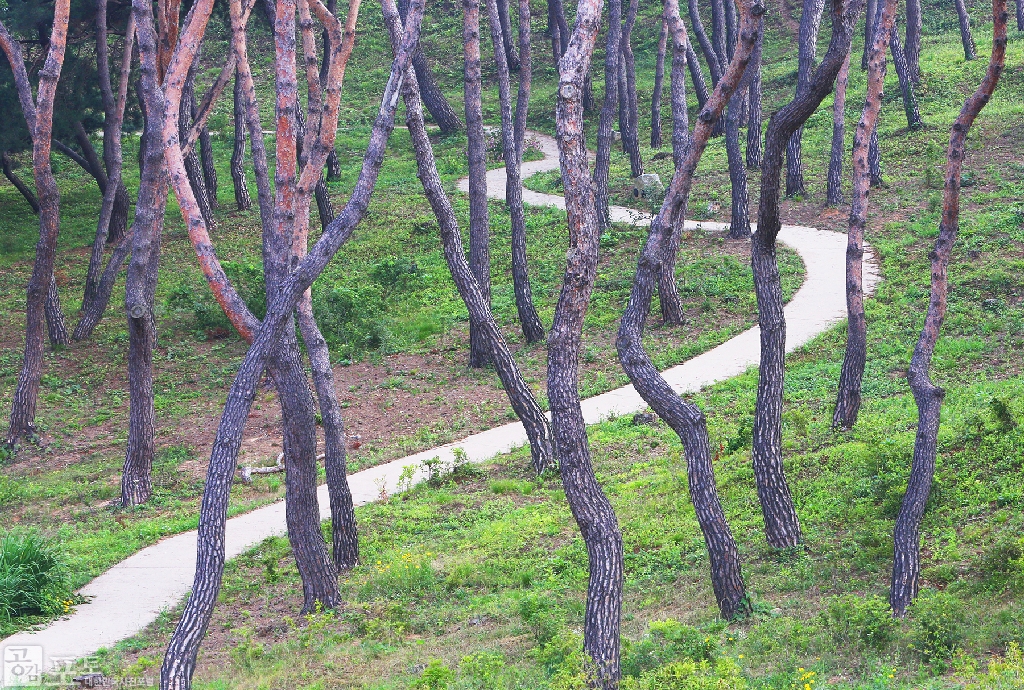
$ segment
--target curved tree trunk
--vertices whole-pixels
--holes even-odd
[[[515,139],[515,129],[511,101],[511,89],[509,71],[504,52],[495,48],[494,54],[497,71],[501,114],[503,151],[506,168],[506,203],[511,219],[512,271],[517,311],[525,339],[528,343],[541,342],[544,337],[544,330],[533,303],[528,268],[525,215],[522,198],[522,187],[518,149]],[[487,0],[488,16],[493,46],[501,46],[503,41],[502,31],[497,12],[497,0]]]
[[[593,662],[594,686],[603,690],[617,689],[620,676],[620,627],[623,578],[622,535],[613,509],[594,475],[578,390],[578,368],[583,320],[596,278],[600,229],[588,167],[586,145],[583,130],[583,101],[584,79],[590,63],[601,18],[601,0],[580,0],[571,42],[562,62],[562,71],[556,110],[556,125],[570,237],[562,291],[556,309],[548,346],[548,390],[555,438],[565,495],[588,550],[589,578],[584,624],[584,651]]]
[[[749,114],[747,128],[747,143],[745,155],[747,168],[758,169],[762,161],[762,149],[761,145],[762,127],[762,84],[761,69],[763,45],[763,27],[759,27],[758,34],[753,54],[748,68],[751,72],[748,98]]]
[[[906,30],[905,53],[909,76],[912,83],[916,84],[920,82],[920,58],[922,23],[922,15],[921,0],[907,0],[906,7]]]
[[[0,21],[0,45],[12,70],[22,110],[32,136],[33,172],[40,208],[40,232],[33,269],[27,288],[26,311],[26,336],[23,363],[13,396],[6,446],[12,449],[22,437],[34,435],[36,410],[42,373],[44,342],[43,334],[45,305],[53,277],[57,239],[60,225],[59,212],[60,194],[51,168],[50,159],[55,93],[64,60],[69,18],[69,0],[57,0],[47,56],[38,77],[38,86],[34,100],[20,45]]]
[[[827,180],[826,202],[828,206],[834,207],[843,203],[842,183],[843,177],[843,163],[845,156],[845,109],[849,67],[849,56],[837,76],[834,94],[833,111],[833,132]]]
[[[82,313],[72,335],[72,340],[79,341],[89,338],[101,319],[109,302],[113,289],[125,260],[129,255],[133,243],[134,229],[133,224],[119,244],[115,245],[107,264],[97,284],[93,299],[83,305]]]
[[[698,101],[698,108],[702,110],[709,97],[708,87],[702,71],[700,67],[699,59],[689,40],[687,38],[686,55],[686,59],[692,82],[694,86],[695,95]]]
[[[954,0],[955,7],[957,12],[962,42],[965,56],[965,60],[970,61],[976,59],[976,49],[971,30],[969,15],[965,0]]]
[[[848,316],[846,346],[833,418],[833,428],[850,430],[856,422],[861,400],[861,386],[866,358],[866,324],[863,289],[863,251],[870,187],[870,174],[867,156],[871,138],[876,134],[879,114],[881,109],[886,68],[886,53],[890,36],[895,36],[894,27],[897,0],[884,0],[878,25],[882,30],[877,32],[870,50],[866,100],[855,134],[852,157],[853,166],[852,198],[848,232],[848,244],[846,256],[846,296]]]
[[[816,47],[821,20],[825,4],[825,0],[804,0],[798,39],[798,92],[805,87],[815,67]],[[795,131],[787,145],[786,168],[786,197],[806,195],[801,156],[802,138],[802,127]]]
[[[0,153],[0,164],[2,164],[2,171],[4,175],[21,194],[35,214],[40,214],[40,209],[39,202],[34,192],[12,169],[9,154],[6,150]]]
[[[622,24],[621,17],[621,0],[608,0],[608,26],[606,42],[604,78],[605,92],[598,123],[596,155],[593,176],[598,219],[602,232],[610,228],[609,202],[609,183],[611,150],[614,139],[613,125],[617,110],[619,97],[618,82]]]
[[[651,112],[651,147],[658,150],[663,146],[661,120],[661,104],[663,89],[668,28],[663,16],[658,44],[656,61],[655,78],[653,90]]]
[[[204,220],[209,228],[215,228],[216,222],[213,213],[212,206],[206,185],[201,162],[194,146],[185,156],[185,168]],[[188,76],[185,83],[181,101],[180,128],[179,137],[181,141],[185,139],[193,121],[194,90],[195,74],[198,63],[193,63],[193,67]]]
[[[920,113],[907,61],[900,41],[897,22],[893,27],[890,48],[893,58],[894,66],[897,73],[909,129],[913,131],[924,126]]]
[[[780,188],[783,156],[788,142],[829,93],[850,49],[854,27],[861,9],[861,0],[845,0],[832,6],[832,34],[829,47],[819,66],[799,88],[792,101],[772,116],[765,137],[765,148],[762,166],[758,228],[753,237],[751,259],[759,316],[761,347],[759,379],[753,428],[753,467],[764,518],[768,545],[778,548],[792,547],[801,542],[800,527],[783,468],[781,442],[781,418],[783,395],[786,328],[776,250],[776,240],[781,227],[779,212]]]
[[[1006,0],[993,0],[993,47],[986,75],[972,96],[967,99],[951,130],[944,178],[943,207],[936,244],[931,256],[931,293],[924,325],[913,354],[908,372],[908,380],[917,405],[919,418],[912,464],[907,488],[894,529],[895,550],[891,583],[890,602],[894,614],[902,618],[918,591],[920,575],[920,526],[932,484],[937,452],[937,441],[944,390],[933,383],[930,377],[930,365],[947,309],[949,259],[958,233],[961,171],[966,152],[966,138],[975,119],[991,98],[1004,67],[1007,38],[1007,23]]]
[[[237,65],[233,91],[234,135],[234,144],[231,162],[231,172],[236,205],[239,211],[251,209],[252,202],[247,185],[245,169],[245,112],[242,100],[241,82],[238,76],[238,68]]]

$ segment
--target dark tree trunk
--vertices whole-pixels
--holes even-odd
[[[464,91],[469,177],[469,237],[470,245],[469,264],[482,298],[489,310],[491,303],[491,288],[489,238],[489,220],[486,179],[486,149],[482,112],[479,0],[463,0],[464,24],[463,32],[465,68]],[[470,345],[469,366],[476,368],[482,367],[490,363],[490,348],[483,333],[470,321]]]
[[[943,207],[935,248],[931,253],[931,292],[925,323],[914,351],[908,372],[908,380],[918,408],[919,419],[908,486],[895,524],[894,537],[895,550],[891,583],[890,602],[894,615],[902,618],[918,591],[920,575],[920,528],[934,474],[937,451],[937,441],[944,390],[930,380],[930,365],[947,309],[949,259],[958,234],[960,185],[966,138],[975,119],[991,98],[1004,67],[1007,38],[1007,0],[993,0],[993,47],[986,75],[976,91],[966,101],[951,130],[944,180]]]
[[[768,544],[777,548],[793,547],[801,541],[800,526],[783,469],[781,443],[781,423],[786,327],[776,251],[776,240],[781,227],[779,212],[780,187],[783,158],[787,143],[829,93],[850,49],[854,27],[861,9],[861,0],[847,0],[832,5],[832,34],[829,47],[819,66],[799,88],[792,101],[772,116],[765,137],[765,148],[762,166],[758,229],[753,236],[751,258],[759,316],[761,347],[759,380],[753,429],[753,467],[764,518]]]
[[[909,129],[914,131],[924,126],[919,110],[906,58],[900,42],[897,22],[893,27],[890,48],[899,82]]]
[[[920,58],[922,25],[921,0],[907,0],[906,7],[906,30],[905,53],[910,80],[915,84],[920,83]]]
[[[439,126],[442,133],[447,134],[459,131],[463,128],[463,124],[455,111],[448,102],[438,86],[428,63],[421,51],[418,47],[413,59],[413,63],[423,102],[434,121]],[[408,9],[409,0],[400,0],[398,6],[404,22]]]
[[[711,74],[713,86],[717,84],[722,75],[723,67],[712,39],[708,37],[700,16],[697,0],[688,0],[688,12],[694,32],[705,56]]]
[[[133,242],[134,224],[119,244],[115,245],[107,264],[97,284],[93,299],[83,305],[82,313],[72,335],[72,340],[79,341],[89,338],[101,319],[108,304],[123,263],[130,253]]]
[[[732,96],[729,102],[726,118],[726,129],[725,136],[731,188],[731,214],[729,230],[727,237],[731,239],[749,239],[751,232],[749,213],[746,168],[740,144],[740,125],[742,102],[747,85],[745,81]]]
[[[330,222],[334,218],[335,213],[327,186],[324,172],[322,170],[313,190],[322,229],[325,229]],[[305,136],[305,122],[301,108],[296,110],[296,120],[298,128],[297,144],[299,157],[302,157],[302,143]]]
[[[727,23],[725,6],[726,4],[724,0],[710,0],[712,19],[712,42],[719,67],[719,80],[724,72],[728,61],[728,42]]]
[[[556,125],[569,230],[569,245],[562,291],[558,301],[548,345],[548,390],[556,445],[566,498],[588,549],[589,579],[584,624],[584,650],[593,662],[594,686],[603,690],[617,689],[620,676],[620,628],[623,576],[622,536],[614,511],[594,475],[578,390],[578,371],[583,321],[596,278],[600,229],[587,162],[586,140],[583,129],[583,87],[601,20],[601,0],[580,0],[572,39],[563,60],[556,114]]]
[[[658,150],[663,146],[661,120],[661,105],[663,90],[667,41],[667,24],[663,16],[657,51],[655,77],[652,99],[651,114],[651,147]]]
[[[965,0],[954,0],[955,7],[958,17],[961,36],[965,56],[965,60],[970,61],[976,59],[976,47],[972,35],[970,23],[970,18]]]
[[[886,53],[890,36],[894,36],[896,0],[884,0],[878,22],[881,31],[876,32],[869,54],[865,105],[855,133],[852,156],[853,168],[852,198],[848,232],[848,244],[846,256],[846,296],[848,316],[846,349],[840,376],[836,405],[833,417],[833,428],[850,430],[857,421],[861,399],[861,386],[866,358],[866,325],[863,290],[863,249],[870,188],[870,174],[868,162],[868,151],[871,139],[875,134],[882,103],[886,65]]]
[[[603,232],[610,227],[609,202],[609,183],[611,151],[614,139],[613,125],[617,110],[619,94],[618,83],[622,23],[621,18],[621,0],[608,0],[608,25],[605,56],[605,94],[598,122],[596,155],[593,178],[597,208],[598,221]]]
[[[25,183],[12,169],[8,152],[5,151],[0,154],[0,163],[2,163],[2,170],[4,175],[11,183],[22,195],[34,213],[39,215],[40,211],[39,203],[34,192]]]
[[[882,187],[886,185],[882,176],[881,166],[880,149],[878,141],[877,128],[872,133],[869,144],[868,155],[868,159],[870,183],[871,187]]]
[[[747,128],[747,143],[745,157],[747,167],[753,169],[759,168],[762,161],[762,148],[761,144],[762,126],[762,83],[761,70],[763,43],[763,27],[759,27],[755,46],[748,69],[750,73],[750,80],[748,101],[749,113]]]
[[[868,54],[873,38],[873,31],[877,16],[878,8],[878,0],[866,0],[865,7],[864,44],[861,61],[861,71],[867,70],[868,64]]]
[[[640,152],[639,143],[638,121],[639,117],[635,62],[631,44],[632,31],[636,21],[639,0],[631,0],[624,23],[621,39],[621,62],[625,90],[620,92],[621,100],[626,115],[624,128],[620,128],[623,146],[630,159],[631,174],[634,179],[643,174],[643,164]]]
[[[67,347],[70,343],[65,317],[60,304],[59,295],[55,279],[51,278],[45,306],[45,311],[49,340],[53,349]]]
[[[237,209],[241,211],[251,209],[252,202],[247,185],[245,170],[245,112],[242,100],[241,82],[238,76],[237,66],[233,92],[234,134],[234,146],[231,161],[231,172]]]
[[[828,206],[834,207],[843,203],[842,183],[843,179],[843,163],[845,156],[845,108],[849,69],[849,56],[838,74],[836,81],[833,106],[833,132],[827,180],[826,202]]]
[[[217,192],[218,182],[213,155],[212,145],[208,128],[204,126],[200,132],[199,139],[200,157],[204,181],[206,187],[211,208],[215,209],[219,208],[219,203],[217,197]]]
[[[822,16],[825,4],[825,0],[804,0],[798,39],[798,92],[805,87],[815,69],[816,45]],[[802,136],[802,126],[794,132],[787,146],[786,167],[786,197],[806,195],[801,156]]]
[[[529,111],[529,102],[532,86],[531,10],[529,0],[518,0],[519,22],[519,30],[518,35],[519,43],[520,65],[519,81],[514,116],[514,134],[517,156],[517,165],[522,165],[525,148],[526,124]]]
[[[194,147],[185,155],[185,165],[187,174],[204,219],[209,228],[214,228],[216,224],[200,160]],[[179,136],[184,141],[191,126],[194,100],[194,87],[196,63],[193,63],[193,68],[186,79],[181,100],[180,129]]]
[[[498,16],[502,32],[502,44],[506,57],[507,64],[512,71],[518,71],[520,68],[520,60],[512,39],[512,30],[509,12],[509,0],[496,0]]]
[[[22,437],[34,435],[36,409],[42,373],[44,342],[43,334],[45,305],[53,277],[57,239],[60,225],[59,212],[60,194],[51,168],[50,159],[55,92],[63,64],[68,30],[69,0],[58,0],[55,5],[55,14],[46,59],[38,75],[38,85],[34,99],[20,45],[0,21],[0,45],[11,67],[22,110],[32,138],[34,180],[40,207],[40,232],[32,274],[27,287],[25,341],[23,363],[12,399],[12,406],[6,446],[13,449]]]
[[[506,203],[511,219],[512,271],[517,310],[525,340],[529,343],[539,342],[544,339],[544,330],[533,303],[528,268],[525,215],[522,198],[522,187],[518,149],[515,139],[515,129],[511,101],[511,89],[509,71],[504,52],[495,48],[495,61],[497,70],[502,128],[503,153],[506,166]],[[493,46],[501,46],[503,41],[501,27],[497,13],[497,0],[487,0],[488,16]]]
[[[1020,32],[1024,32],[1024,0],[1017,0],[1016,5],[1016,12],[1017,30]]]
[[[687,38],[686,53],[686,58],[688,67],[698,102],[698,108],[702,109],[709,97],[706,81],[700,67],[699,59],[689,40]]]
[[[741,7],[743,13],[739,30],[742,41],[695,128],[692,142],[681,165],[677,168],[661,210],[652,223],[649,237],[640,258],[629,301],[621,321],[616,345],[620,361],[634,386],[644,399],[676,432],[684,446],[690,494],[709,553],[714,591],[723,617],[727,619],[751,612],[751,607],[745,591],[737,546],[729,528],[717,493],[706,421],[703,414],[695,404],[684,401],[657,371],[643,347],[642,338],[658,275],[670,267],[663,265],[664,247],[675,233],[675,228],[683,223],[694,171],[713,130],[714,120],[720,117],[727,101],[745,88],[739,83],[755,47],[764,7],[744,2]],[[670,0],[666,5],[666,16],[670,16],[675,0]]]
[[[104,167],[99,158],[81,121],[77,121],[74,125],[75,140],[81,150],[85,163],[84,167],[89,171],[96,181],[101,193],[106,191],[108,179]],[[83,164],[80,159],[78,164]]]

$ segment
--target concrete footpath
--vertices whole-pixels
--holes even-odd
[[[87,657],[143,630],[162,611],[177,605],[191,588],[195,568],[197,533],[192,531],[161,540],[111,568],[79,591],[89,601],[77,607],[72,615],[35,632],[17,634],[0,642],[4,666],[4,684],[14,685],[16,669],[58,669],[68,661]],[[783,226],[778,239],[798,253],[806,266],[806,281],[785,309],[787,328],[786,351],[794,350],[846,317],[845,292],[846,235],[807,227]],[[355,473],[349,479],[356,506],[376,501],[384,491],[395,494],[402,469],[411,464],[417,468],[415,483],[427,478],[420,461],[437,456],[445,463],[453,462],[455,449],[464,451],[469,461],[479,463],[528,443],[521,423],[512,423],[473,435],[462,440]],[[737,375],[759,363],[760,333],[756,326],[713,349],[662,373],[679,394],[694,392]],[[285,503],[279,502],[227,520],[226,557],[233,558],[271,536],[285,534]],[[582,407],[587,424],[646,409],[646,405],[631,385],[583,401]],[[557,145],[551,137],[530,132],[546,158],[523,164],[523,178],[559,167]],[[615,206],[611,210],[613,221],[649,225],[651,215]],[[524,201],[531,205],[564,208],[563,197],[524,190]],[[488,196],[504,199],[506,174],[503,168],[487,172]],[[877,282],[877,270],[868,252],[865,264],[865,283],[869,292]],[[319,487],[321,518],[330,518],[326,486]],[[726,224],[687,222],[687,226],[716,231],[726,230]],[[468,180],[460,180],[459,189],[468,191]]]

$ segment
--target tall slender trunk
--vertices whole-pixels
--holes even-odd
[[[667,24],[663,16],[658,44],[656,61],[655,78],[653,90],[651,112],[651,147],[658,150],[663,146],[661,120],[661,105],[664,79],[668,29]]]
[[[511,71],[518,71],[520,68],[520,60],[512,39],[512,29],[509,11],[509,0],[496,0],[498,16],[502,32],[502,44],[506,57],[506,61]]]
[[[59,215],[60,196],[50,163],[55,93],[64,60],[69,16],[69,0],[56,0],[53,25],[46,59],[38,75],[38,85],[34,99],[20,45],[0,21],[0,45],[11,67],[22,110],[32,137],[33,173],[40,206],[40,232],[33,269],[27,288],[25,342],[23,363],[14,392],[6,445],[12,449],[22,437],[34,435],[36,410],[42,373],[44,341],[43,335],[45,304],[53,277],[57,238],[60,224]]]
[[[205,222],[211,228],[215,227],[216,223],[213,213],[213,209],[207,189],[200,159],[194,148],[185,155],[185,166],[189,181],[195,194]],[[181,101],[181,113],[179,117],[180,127],[179,138],[184,140],[193,120],[194,86],[197,64],[194,63],[185,83]]]
[[[731,211],[729,231],[726,236],[732,239],[749,239],[751,232],[748,197],[746,167],[740,145],[740,124],[742,104],[747,86],[745,81],[738,90],[734,93],[729,101],[726,117],[726,130],[725,135],[731,190]]]
[[[763,45],[763,27],[759,26],[757,39],[749,68],[751,74],[748,99],[749,113],[747,127],[747,143],[745,157],[747,167],[753,169],[759,168],[762,161],[762,148],[761,144],[762,130],[762,84],[761,69]]]
[[[753,236],[751,258],[759,317],[761,350],[758,387],[753,428],[753,468],[764,519],[768,544],[777,548],[793,547],[801,541],[800,526],[783,468],[781,441],[781,418],[783,394],[786,328],[776,250],[776,240],[781,227],[779,212],[780,188],[783,158],[787,143],[829,93],[850,49],[853,32],[863,0],[845,0],[832,5],[832,35],[828,49],[817,69],[798,88],[793,100],[772,116],[765,137],[757,231]]]
[[[957,237],[959,224],[961,171],[966,152],[966,138],[975,119],[990,99],[1005,65],[1008,18],[1006,0],[993,0],[993,48],[985,77],[972,96],[967,99],[951,130],[944,178],[943,207],[935,248],[931,253],[931,293],[925,321],[909,366],[908,379],[918,410],[919,421],[908,485],[894,529],[894,558],[891,582],[890,603],[894,614],[902,618],[918,591],[920,575],[920,527],[933,480],[937,451],[937,441],[944,390],[933,383],[930,377],[930,365],[947,309],[949,260]]]
[[[922,28],[922,15],[921,0],[907,0],[906,7],[906,29],[905,52],[910,80],[915,84],[919,83],[921,78],[920,69],[921,36]]]
[[[133,242],[134,228],[134,223],[121,241],[115,245],[110,257],[96,285],[93,299],[83,305],[81,315],[72,335],[72,340],[79,341],[89,338],[101,319],[109,302],[114,287],[124,262],[131,250]]]
[[[630,4],[625,18],[621,38],[621,62],[625,89],[620,94],[626,115],[624,128],[621,128],[622,143],[630,159],[631,175],[635,178],[643,174],[643,164],[639,147],[638,121],[639,117],[635,62],[631,42],[632,31],[637,17],[639,0],[630,0]]]
[[[233,110],[234,116],[233,135],[234,144],[231,162],[231,172],[237,209],[241,211],[251,208],[252,203],[247,184],[245,169],[245,112],[242,99],[241,81],[238,76],[238,69],[236,65],[236,72],[233,90]]]
[[[605,93],[598,124],[596,155],[593,178],[597,208],[598,221],[603,232],[610,227],[609,202],[609,183],[611,150],[614,140],[613,125],[617,110],[619,94],[618,83],[622,23],[621,18],[621,0],[608,0],[608,26],[606,42],[604,79]]]
[[[864,43],[861,61],[861,70],[866,71],[868,67],[868,55],[873,36],[874,25],[876,21],[878,9],[878,0],[866,0],[865,6]]]
[[[58,290],[55,278],[51,278],[45,305],[45,314],[50,345],[55,349],[68,346],[70,342],[65,317],[60,303]]]
[[[719,56],[713,38],[709,38],[701,20],[697,0],[688,0],[688,12],[695,34],[707,61],[712,81],[712,86],[717,85],[725,68],[724,55]],[[691,50],[688,54],[688,58],[691,62],[691,74],[695,80],[695,88],[699,106],[703,108],[708,98],[707,87],[698,83],[696,78],[699,73],[701,82],[704,76],[700,74],[699,61],[695,52]],[[721,136],[724,132],[724,121],[719,119],[712,136]]]
[[[487,0],[488,16],[497,71],[502,129],[503,154],[506,166],[506,203],[511,219],[512,273],[517,310],[525,340],[529,343],[540,342],[544,337],[544,330],[533,303],[528,268],[525,215],[522,198],[522,187],[518,149],[515,139],[515,128],[511,103],[511,89],[509,71],[504,52],[496,48],[502,45],[502,31],[497,12],[497,0]]]
[[[658,275],[668,267],[661,264],[665,252],[663,248],[684,220],[687,202],[697,164],[727,101],[745,90],[740,78],[750,67],[749,59],[754,51],[764,6],[743,1],[738,31],[741,40],[732,60],[696,126],[692,141],[683,161],[677,168],[660,211],[652,223],[649,235],[640,258],[629,301],[622,317],[616,342],[620,362],[636,389],[657,414],[669,424],[679,437],[686,457],[688,484],[692,501],[709,553],[713,588],[723,617],[729,619],[752,611],[742,577],[738,548],[732,535],[717,493],[706,419],[697,406],[682,399],[661,376],[643,347],[642,338]],[[678,7],[673,0],[666,1],[666,18],[670,15],[673,6],[678,19]]]
[[[1017,30],[1020,32],[1024,32],[1024,0],[1017,0],[1016,5],[1016,12]]]
[[[421,93],[422,100],[431,116],[443,134],[448,134],[459,131],[463,128],[463,124],[455,111],[448,102],[437,84],[432,71],[426,59],[419,47],[413,58],[413,63]],[[400,0],[397,4],[404,22],[409,6],[409,0]]]
[[[843,163],[845,156],[845,114],[846,94],[848,82],[849,62],[848,57],[837,76],[833,104],[833,131],[829,166],[827,176],[827,189],[826,193],[827,205],[834,207],[843,203],[842,183],[843,179]]]
[[[878,24],[881,30],[876,32],[869,54],[867,81],[867,93],[862,114],[855,133],[852,156],[853,174],[851,207],[848,230],[848,244],[846,256],[846,297],[848,316],[846,349],[842,366],[832,427],[839,429],[850,429],[857,421],[861,399],[861,386],[866,358],[866,324],[863,289],[863,251],[870,187],[870,173],[867,154],[872,136],[876,135],[878,118],[881,109],[886,69],[886,53],[891,35],[895,37],[896,0],[884,0]]]
[[[569,242],[564,279],[548,344],[548,392],[561,475],[566,497],[588,550],[589,578],[584,624],[584,650],[594,662],[594,686],[606,690],[617,688],[620,676],[620,627],[623,578],[622,535],[613,509],[595,477],[578,392],[578,369],[583,321],[596,278],[600,228],[587,161],[586,142],[583,131],[583,101],[584,78],[590,63],[601,18],[601,0],[580,0],[572,39],[563,60],[555,117],[569,229]]]
[[[976,59],[976,48],[971,31],[970,18],[965,0],[954,0],[955,7],[957,12],[962,42],[965,56],[965,60],[970,61]]]
[[[872,134],[869,144],[868,155],[868,159],[870,183],[871,187],[882,187],[886,185],[882,176],[880,150],[878,141],[877,128]]]
[[[698,108],[702,109],[709,97],[708,88],[702,72],[697,54],[693,48],[691,43],[687,39],[686,54],[686,58],[688,67],[698,102]]]
[[[822,16],[825,4],[825,0],[804,0],[798,39],[798,91],[805,86],[815,68],[816,46]],[[795,131],[787,145],[786,168],[786,197],[806,195],[802,161],[802,127]]]
[[[924,126],[920,113],[916,96],[913,89],[913,81],[911,77],[905,54],[899,40],[898,22],[893,26],[890,47],[893,58],[894,65],[898,78],[908,124],[908,129],[915,130]]]
[[[2,171],[4,175],[21,194],[32,210],[36,214],[40,214],[40,208],[38,199],[33,191],[12,169],[9,154],[6,150],[0,153],[0,164],[2,164]]]

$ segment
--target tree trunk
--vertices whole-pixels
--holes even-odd
[[[745,591],[737,546],[729,528],[717,493],[706,421],[703,414],[695,404],[684,401],[669,385],[657,370],[644,349],[642,341],[644,325],[649,312],[657,277],[671,267],[661,265],[665,253],[664,246],[684,221],[687,202],[697,164],[727,101],[737,93],[742,93],[744,86],[740,84],[744,71],[750,69],[748,61],[755,48],[763,7],[742,2],[739,31],[742,41],[696,126],[691,144],[681,165],[677,167],[661,210],[653,221],[648,239],[640,258],[629,301],[620,323],[616,345],[621,364],[638,392],[657,414],[669,424],[681,439],[686,457],[688,482],[691,498],[709,552],[713,587],[723,618],[729,619],[751,612],[751,607]],[[673,0],[666,2],[666,17],[671,16],[672,9],[678,19],[678,7]]]
[[[864,44],[861,62],[861,70],[866,71],[868,67],[868,54],[873,38],[873,32],[878,10],[878,0],[866,0],[865,7]]]
[[[97,154],[81,121],[75,121],[74,128],[75,139],[82,151],[82,156],[86,164],[82,167],[85,167],[95,179],[102,195],[106,191],[108,179],[105,170],[99,159]],[[81,160],[77,161],[81,164]]]
[[[614,511],[594,475],[578,390],[578,369],[583,321],[596,278],[600,229],[589,171],[583,124],[583,88],[601,19],[601,0],[580,0],[573,35],[563,61],[556,110],[556,125],[569,230],[569,248],[564,279],[548,344],[548,391],[560,470],[567,501],[579,527],[588,552],[589,578],[584,624],[584,650],[593,662],[594,686],[606,690],[617,688],[620,676],[620,628],[623,576],[622,536]],[[612,76],[618,60],[613,61]]]
[[[643,163],[640,152],[639,145],[638,118],[639,119],[635,63],[631,42],[632,31],[636,21],[639,0],[631,0],[625,19],[621,37],[621,60],[625,91],[620,93],[626,115],[624,128],[620,128],[623,146],[630,158],[631,174],[634,179],[643,174]]]
[[[1016,5],[1016,12],[1017,30],[1020,32],[1024,32],[1024,0],[1017,0]]]
[[[506,57],[507,64],[512,71],[518,71],[520,68],[520,60],[512,40],[512,30],[509,13],[509,0],[496,0],[498,16],[502,32],[502,44]]]
[[[776,239],[781,226],[779,214],[780,180],[785,149],[792,136],[816,109],[832,87],[850,49],[853,31],[861,8],[861,0],[847,0],[832,6],[832,37],[827,51],[818,67],[797,91],[792,101],[772,116],[765,137],[765,148],[762,166],[758,228],[753,237],[751,259],[759,316],[761,346],[760,369],[753,430],[753,467],[764,518],[768,545],[777,548],[793,547],[801,541],[800,527],[783,468],[781,442],[781,420],[784,371],[786,327],[776,251]]]
[[[423,102],[431,116],[444,135],[460,131],[464,125],[439,88],[427,61],[418,47],[413,59],[413,63]],[[408,10],[409,0],[400,0],[398,4],[399,10],[404,21]]]
[[[621,0],[608,0],[608,25],[605,56],[605,95],[598,121],[596,156],[593,177],[598,218],[602,232],[610,228],[609,202],[609,183],[611,150],[614,139],[613,126],[618,104],[618,81],[622,26],[621,15]]]
[[[687,64],[698,102],[698,108],[702,109],[709,97],[707,85],[700,67],[699,59],[689,40],[687,38],[686,55]]]
[[[242,101],[241,84],[236,66],[236,73],[233,90],[234,134],[234,146],[231,161],[231,172],[237,209],[241,211],[251,209],[252,202],[247,185],[245,169],[245,113]]]
[[[833,429],[851,429],[856,422],[861,400],[861,387],[866,358],[866,324],[863,289],[863,249],[870,188],[870,174],[867,155],[871,139],[877,130],[877,123],[882,103],[886,66],[886,53],[890,36],[895,37],[896,0],[884,0],[878,24],[881,30],[876,33],[869,54],[866,101],[855,134],[852,156],[853,168],[852,198],[848,232],[848,244],[846,256],[846,296],[848,316],[846,346],[833,418]]]
[[[972,96],[967,99],[951,130],[944,178],[943,207],[935,248],[931,253],[931,293],[924,325],[910,363],[908,379],[918,410],[919,419],[911,470],[905,495],[895,524],[894,537],[895,550],[891,583],[890,602],[894,615],[902,618],[918,591],[920,575],[920,527],[933,480],[937,451],[937,441],[944,390],[930,380],[930,365],[947,309],[949,259],[958,234],[960,185],[966,138],[975,119],[989,101],[1004,68],[1007,39],[1007,0],[993,0],[993,47],[986,75]]]
[[[694,32],[705,56],[712,78],[712,84],[716,86],[721,77],[723,69],[716,47],[704,28],[700,15],[697,0],[688,0],[688,12]]]
[[[798,39],[798,78],[797,93],[805,88],[815,68],[816,46],[822,16],[825,4],[824,0],[804,0]],[[802,127],[796,130],[788,143],[786,161],[786,197],[801,196],[806,194],[801,157]]]
[[[919,110],[917,100],[913,88],[913,81],[910,76],[908,64],[900,41],[897,23],[893,28],[890,48],[899,82],[909,129],[916,130],[924,126]]]
[[[915,84],[919,83],[921,78],[920,69],[920,58],[922,25],[921,0],[907,0],[906,7],[906,30],[905,53],[910,80]]]
[[[667,42],[667,24],[663,16],[662,21],[657,51],[655,77],[652,99],[651,114],[651,148],[659,149],[663,146],[661,120],[661,104],[663,88]]]
[[[969,15],[965,0],[954,0],[955,7],[958,17],[962,42],[965,56],[965,60],[970,61],[976,59],[976,47],[972,35]]]
[[[216,224],[199,156],[194,148],[185,155],[185,166],[189,181],[192,187],[204,219],[208,227],[214,228]],[[191,126],[194,100],[194,87],[196,64],[193,62],[193,68],[187,78],[184,86],[181,103],[180,127],[179,138],[184,141]]]
[[[750,73],[749,98],[748,96],[749,113],[747,129],[747,143],[745,155],[747,168],[758,169],[762,161],[761,137],[762,133],[762,83],[761,70],[763,43],[763,27],[759,27],[755,46],[748,69]]]
[[[487,0],[488,16],[497,70],[502,128],[503,153],[506,166],[506,203],[511,219],[512,269],[516,305],[525,340],[529,343],[539,342],[544,339],[544,330],[533,303],[528,268],[525,215],[523,205],[519,158],[514,133],[515,129],[511,103],[511,89],[509,71],[504,52],[496,48],[503,43],[501,27],[497,13],[497,0]]]
[[[214,162],[212,146],[208,128],[204,126],[201,130],[199,135],[200,157],[204,181],[208,194],[209,201],[212,209],[220,208],[217,196],[218,181]]]
[[[843,204],[842,182],[843,178],[843,163],[845,156],[845,115],[846,93],[848,83],[849,63],[849,57],[837,76],[833,104],[833,129],[830,159],[827,177],[827,205],[833,207]]]
[[[745,81],[732,96],[729,102],[726,118],[726,130],[725,135],[731,190],[731,212],[728,239],[748,239],[751,234],[748,199],[746,168],[740,145],[740,123],[742,102],[747,85]]]
[[[314,194],[322,229],[325,229],[329,223],[333,220],[335,213],[327,186],[325,176],[322,170],[314,188]],[[305,121],[301,108],[296,110],[296,119],[298,128],[297,143],[299,156],[302,157],[302,142],[305,137]]]
[[[22,437],[34,435],[36,409],[42,373],[44,341],[43,336],[45,304],[53,277],[57,239],[60,225],[59,212],[60,195],[50,163],[54,103],[56,88],[64,61],[69,15],[69,0],[57,0],[47,56],[38,76],[38,86],[34,100],[20,45],[0,21],[0,45],[11,67],[22,110],[32,137],[34,179],[40,207],[40,232],[32,274],[27,287],[26,312],[26,336],[23,364],[12,399],[12,406],[6,446],[13,449]]]
[[[80,341],[89,338],[101,319],[108,304],[123,263],[130,253],[133,242],[134,224],[119,244],[116,245],[98,282],[93,297],[90,301],[83,303],[82,313],[72,335],[73,341]]]
[[[0,163],[2,163],[2,170],[4,175],[11,183],[22,195],[34,213],[38,215],[40,211],[39,203],[34,192],[25,183],[12,169],[8,152],[4,151],[0,153]]]
[[[876,128],[873,132],[869,143],[868,156],[869,174],[871,187],[882,187],[886,185],[882,176],[881,165],[880,150]]]
[[[66,347],[70,344],[65,317],[59,301],[59,295],[55,279],[51,278],[45,305],[45,311],[49,340],[54,349]]]

